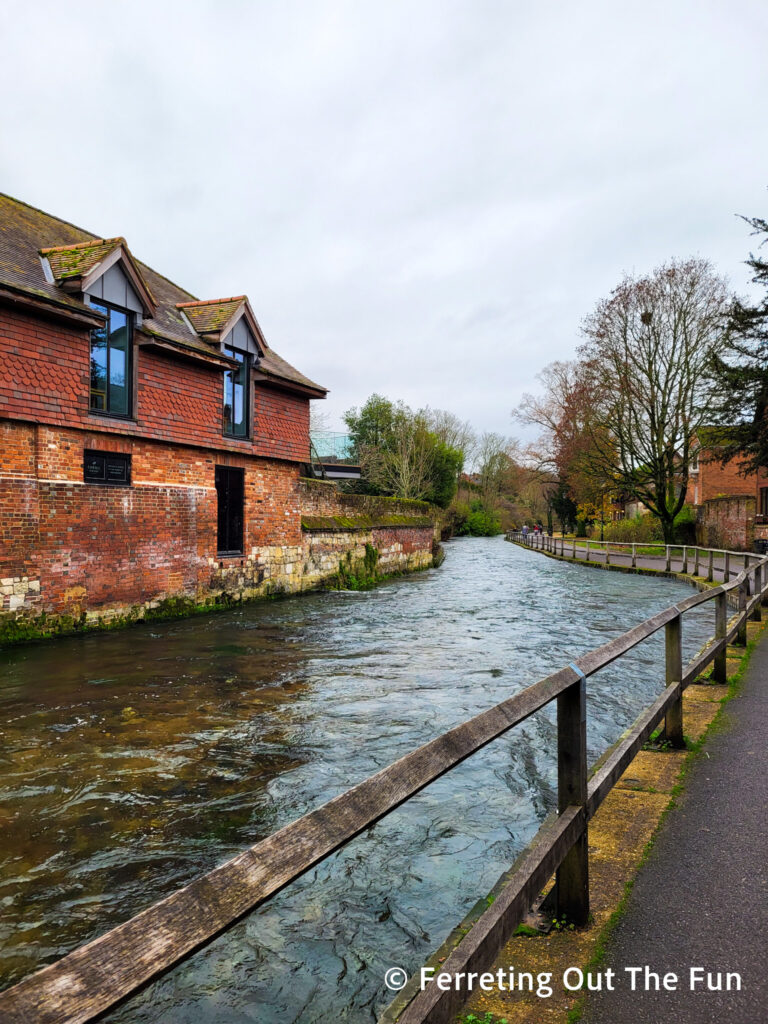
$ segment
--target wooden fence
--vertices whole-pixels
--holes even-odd
[[[587,823],[653,731],[664,719],[667,739],[673,746],[683,746],[682,691],[712,662],[715,681],[726,681],[726,648],[729,641],[746,642],[746,618],[760,616],[767,558],[751,555],[735,578],[730,580],[730,557],[724,560],[725,583],[675,604],[520,692],[441,735],[122,924],[0,994],[0,1020],[5,1024],[82,1024],[93,1021],[198,950],[237,921],[438,778],[551,702],[557,703],[558,812],[545,822],[518,862],[518,868],[501,893],[441,966],[448,973],[484,970],[492,962],[552,873],[556,872],[558,912],[576,924],[585,924],[589,911]],[[589,777],[586,746],[586,680],[664,627],[666,638],[666,688]],[[399,1017],[400,1024],[442,1024],[452,1020],[467,996],[463,991],[444,991],[432,982],[416,995]],[[682,662],[681,619],[685,612],[710,600],[715,602],[715,638],[684,670]],[[529,536],[524,543],[554,551],[559,539]],[[728,623],[726,602],[730,594],[738,594],[738,614]]]
[[[680,572],[705,576],[709,582],[713,582],[716,570],[720,570],[724,581],[729,580],[732,573],[737,572],[739,564],[745,568],[764,557],[750,552],[737,552],[721,549],[706,548],[693,545],[670,545],[654,542],[631,542],[599,541],[573,537],[569,538],[552,536],[542,533],[512,531],[507,534],[507,539],[532,548],[567,558],[591,561],[591,556],[604,554],[603,564],[611,565],[611,555],[621,558],[627,558],[631,567],[637,567],[637,557],[661,558],[666,571],[671,571],[673,561],[681,561]],[[702,568],[706,568],[706,573],[701,573]]]

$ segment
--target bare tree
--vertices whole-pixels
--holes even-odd
[[[694,437],[706,418],[707,364],[725,343],[730,300],[726,283],[704,259],[692,259],[660,266],[650,277],[625,278],[585,321],[583,330],[587,340],[580,350],[597,414],[591,432],[591,458],[625,493],[641,500],[660,521],[666,541],[673,540],[674,520],[684,504]]]
[[[327,409],[323,408],[317,400],[310,402],[310,433],[326,433],[330,432],[330,415]]]
[[[525,394],[513,417],[525,423],[537,426],[541,432],[537,440],[525,448],[525,463],[540,473],[550,484],[553,480],[578,502],[593,500],[615,484],[614,474],[607,471],[604,458],[595,458],[595,437],[601,435],[604,448],[608,442],[598,416],[599,411],[594,382],[588,364],[578,360],[552,362],[536,377],[543,389],[538,395]]]
[[[488,509],[495,508],[502,494],[516,490],[517,465],[515,459],[518,449],[518,442],[494,432],[485,432],[479,437],[475,453],[475,464],[482,503]]]
[[[427,406],[421,412],[430,431],[444,443],[462,453],[465,466],[471,462],[477,445],[477,437],[474,430],[468,421],[463,421],[455,414],[447,410],[433,409]]]
[[[362,445],[361,450],[361,463],[364,474],[370,483],[384,491],[403,498],[422,498],[430,489],[433,475],[435,447],[423,416],[408,414],[402,409],[395,414],[386,447],[375,445]]]

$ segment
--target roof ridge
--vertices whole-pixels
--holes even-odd
[[[81,248],[91,247],[101,244],[116,243],[123,242],[128,249],[127,241],[123,236],[118,236],[111,238],[95,238],[82,242],[67,245],[46,247],[39,250],[40,254],[46,254],[52,252],[56,252]]]
[[[72,222],[63,219],[44,210],[7,193],[0,192],[0,198],[4,198],[43,215],[60,223],[92,236],[92,240],[98,240],[96,235],[92,232],[77,225]]]
[[[243,301],[247,299],[247,295],[240,295],[223,298],[204,300],[196,300],[188,302],[179,303],[175,304],[177,308],[182,308],[194,306],[221,304],[237,301]]]
[[[87,243],[75,243],[78,244],[92,244],[96,242],[109,240],[101,238],[93,232],[80,226],[48,212],[15,196],[0,191],[0,197],[27,209],[33,211],[59,223],[91,236]],[[189,295],[193,294],[187,289],[179,285],[166,276],[134,256],[136,263],[179,290]],[[125,241],[124,236],[120,236]]]

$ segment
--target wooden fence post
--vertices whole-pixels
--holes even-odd
[[[667,741],[675,748],[681,748],[685,745],[683,730],[682,685],[682,644],[681,615],[679,614],[665,626],[666,683],[667,687],[676,681],[679,686],[678,697],[667,711],[665,721],[665,732]]]
[[[636,568],[636,543],[632,541],[632,559],[631,564],[632,568]]]
[[[707,578],[708,582],[714,582],[714,561],[713,559],[714,553],[712,549],[709,550],[708,565],[708,573]]]
[[[727,593],[718,593],[715,598],[715,640],[725,639],[727,628]],[[724,645],[722,650],[716,654],[713,664],[712,677],[717,683],[725,684],[727,680],[727,651]]]
[[[586,541],[586,562],[590,561],[590,542],[588,538]]]
[[[695,554],[694,561],[694,576],[699,576],[700,564],[700,550],[697,545],[694,550]]]
[[[727,584],[730,580],[730,552],[725,550],[724,555],[724,572],[723,581]]]
[[[582,677],[557,697],[558,755],[558,808],[560,813],[575,805],[585,808],[587,797],[586,710],[586,678]],[[557,916],[579,926],[586,925],[589,916],[588,839],[585,813],[584,830],[562,862],[556,873],[557,897]]]
[[[606,566],[610,566],[610,557],[609,542],[605,541],[605,562]]]
[[[667,572],[671,571],[671,550],[669,545],[666,545],[666,570]]]
[[[687,574],[688,572],[688,549],[686,545],[683,545],[682,552],[682,567],[681,569],[682,573]]]
[[[746,575],[739,586],[738,597],[739,621],[736,643],[741,646],[746,646],[747,642],[747,618],[746,609],[748,598],[748,578]]]
[[[575,533],[573,538],[572,545],[572,558],[575,559],[576,557],[576,540]]]
[[[762,595],[762,567],[761,563],[757,563],[754,569],[754,578],[753,595]],[[762,600],[759,598],[752,612],[752,619],[755,621],[761,621],[762,617]]]

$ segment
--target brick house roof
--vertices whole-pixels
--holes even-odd
[[[235,297],[178,303],[177,308],[182,309],[197,333],[202,335],[219,332],[229,322],[246,298],[244,295]]]
[[[142,320],[141,331],[151,337],[170,342],[173,346],[208,355],[214,352],[211,343],[200,335],[216,333],[228,321],[222,320],[228,308],[231,316],[246,297],[201,301],[129,254],[124,237],[103,239],[0,192],[0,287],[75,312],[90,312],[77,293],[65,290],[66,282],[86,276],[119,245],[123,248],[155,306],[153,315]],[[304,375],[265,344],[257,369],[263,378],[276,384],[294,385],[322,396],[328,391]],[[47,280],[42,258],[47,259],[54,281]]]
[[[82,276],[86,274],[105,258],[110,253],[121,244],[125,244],[125,240],[119,237],[111,239],[101,239],[90,242],[82,242],[69,245],[45,248],[39,251],[48,259],[55,280],[60,281],[68,278]]]

